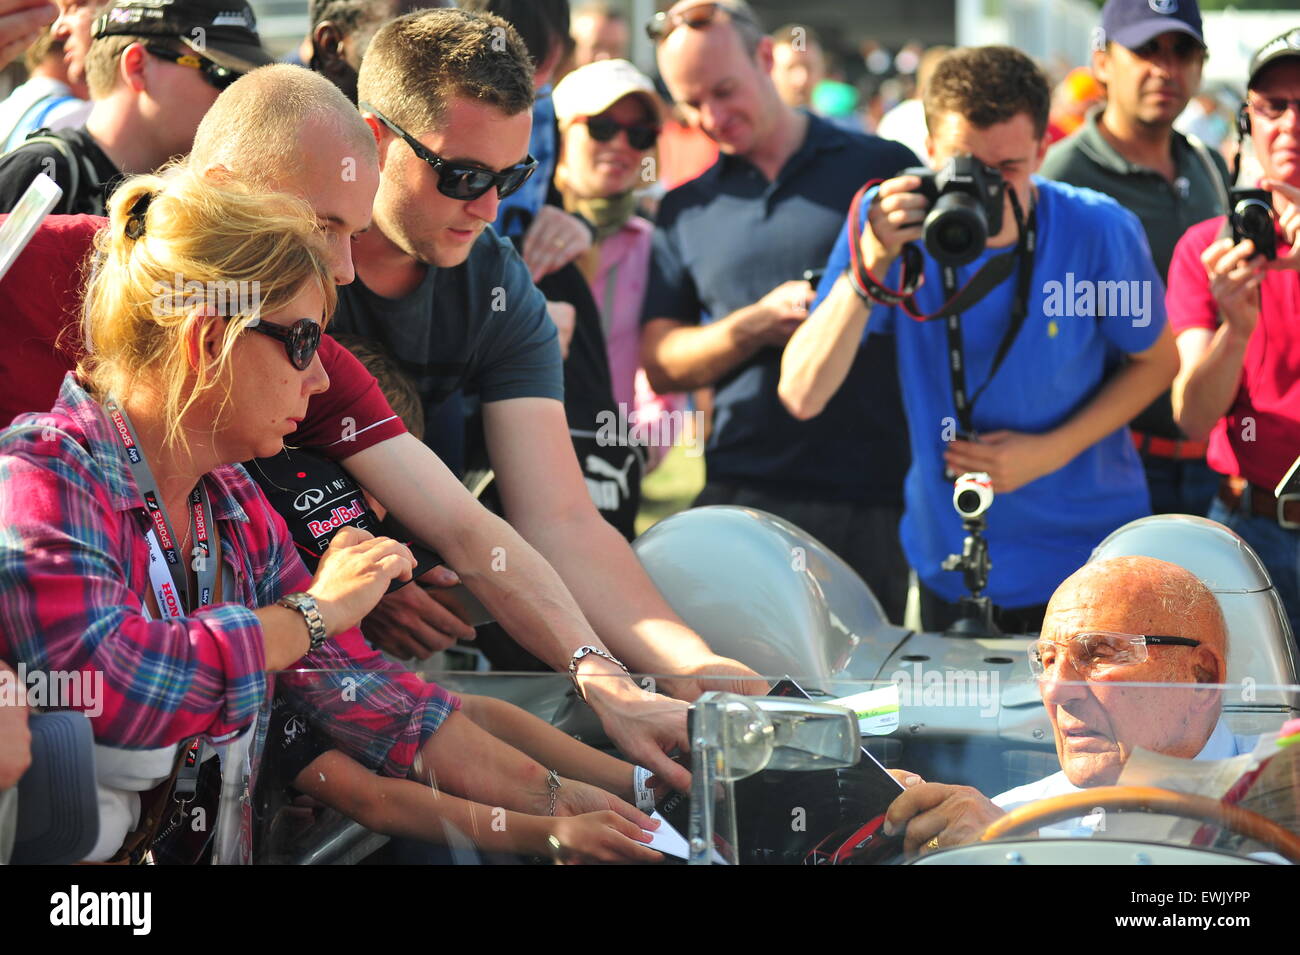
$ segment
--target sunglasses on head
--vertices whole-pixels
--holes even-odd
[[[654,146],[657,141],[660,131],[658,127],[650,124],[635,124],[625,125],[609,117],[603,116],[595,116],[584,119],[590,137],[598,142],[608,142],[614,139],[620,130],[624,132],[629,146],[638,151],[646,150]]]
[[[214,62],[193,52],[181,53],[164,47],[151,44],[145,44],[146,51],[156,57],[183,66],[198,70],[207,83],[218,90],[225,90],[244,74]]]
[[[303,318],[295,321],[292,325],[282,326],[263,322],[261,319],[256,319],[245,326],[245,330],[251,330],[275,339],[284,345],[288,358],[296,369],[304,371],[310,366],[320,344],[322,332],[321,326],[315,319]]]
[[[532,176],[538,165],[537,160],[529,156],[521,163],[502,172],[494,172],[480,167],[450,162],[438,156],[368,103],[358,103],[360,109],[373,115],[395,134],[402,138],[418,157],[430,165],[438,175],[438,190],[447,197],[464,201],[477,199],[495,186],[499,198],[503,199],[514,193]]]
[[[656,13],[646,24],[645,29],[650,40],[656,44],[661,42],[679,26],[685,25],[693,29],[702,29],[710,25],[721,15],[726,18],[739,20],[757,26],[751,18],[742,10],[724,3],[710,2],[698,4],[677,12],[669,11]]]

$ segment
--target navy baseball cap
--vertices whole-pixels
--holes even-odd
[[[1102,50],[1107,42],[1114,42],[1129,49],[1136,49],[1165,32],[1181,32],[1193,37],[1204,47],[1201,16],[1196,0],[1107,0],[1102,12],[1101,26],[1094,33],[1094,47]]]
[[[1252,56],[1249,66],[1248,88],[1253,88],[1256,80],[1264,68],[1281,59],[1300,58],[1300,28],[1294,28],[1266,43]]]

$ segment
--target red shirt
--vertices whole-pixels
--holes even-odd
[[[1241,476],[1258,485],[1274,488],[1300,452],[1300,274],[1290,269],[1267,272],[1260,287],[1261,301],[1260,318],[1247,346],[1240,386],[1225,416],[1217,423],[1210,437],[1207,459],[1212,467],[1223,474]],[[1220,217],[1196,224],[1177,243],[1169,269],[1166,302],[1169,320],[1176,336],[1188,328],[1203,328],[1212,332],[1218,328],[1218,308],[1210,292],[1208,278],[1199,257],[1215,241],[1225,220]],[[1277,238],[1280,256],[1290,249],[1280,231]]]
[[[108,222],[99,216],[48,216],[0,283],[0,379],[0,425],[6,424],[20,413],[44,410],[54,405],[65,373],[74,369],[83,350],[80,330],[81,302],[94,234]],[[384,398],[376,381],[353,355],[324,334],[319,353],[330,380],[329,390],[312,398],[304,424],[285,440],[292,445],[313,449],[339,461],[407,430]]]

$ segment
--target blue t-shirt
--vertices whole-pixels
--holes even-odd
[[[1143,352],[1154,344],[1166,323],[1162,286],[1138,219],[1106,195],[1034,177],[1038,190],[1038,236],[1028,316],[998,371],[974,405],[972,419],[976,432],[1008,430],[1037,434],[1055,429],[1087,406],[1126,354]],[[997,495],[987,514],[987,538],[992,567],[987,592],[996,605],[1013,608],[1045,603],[1062,580],[1080,567],[1105,535],[1127,522],[1150,513],[1145,477],[1126,428],[1120,428],[1059,469],[1010,494]],[[965,532],[951,504],[952,485],[944,479],[943,450],[957,427],[949,370],[945,321],[916,322],[901,309],[877,305],[869,315],[866,338],[885,333],[894,337],[913,458],[905,483],[905,512],[900,535],[909,561],[927,587],[953,602],[966,593],[960,572],[941,570],[943,558],[960,551]],[[1013,274],[961,318],[968,395],[984,387],[998,346],[1009,324],[1017,275]],[[925,282],[916,295],[918,309],[928,314],[942,306],[943,286],[939,266],[926,255]],[[850,262],[846,226],[828,262],[818,304]],[[959,284],[964,284],[999,248],[958,270]],[[897,288],[900,264],[896,262],[886,282]]]
[[[660,206],[642,319],[669,318],[689,324],[706,324],[758,301],[775,287],[823,264],[843,224],[852,196],[868,180],[889,177],[917,162],[909,149],[897,143],[838,129],[811,116],[803,143],[770,183],[747,159],[725,155],[700,177],[668,192]],[[729,481],[795,498],[899,505],[908,452],[893,351],[887,340],[877,340],[861,350],[844,385],[820,416],[802,423],[790,416],[778,398],[781,348],[766,347],[715,382],[715,417],[705,454],[709,481]]]

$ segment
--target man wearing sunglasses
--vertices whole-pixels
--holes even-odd
[[[814,292],[804,272],[821,269],[837,237],[853,195],[865,181],[889,177],[917,162],[906,146],[843,130],[782,102],[773,81],[773,41],[763,33],[747,3],[681,2],[652,19],[647,29],[657,41],[659,69],[684,118],[716,141],[722,155],[703,175],[667,193],[660,208],[642,324],[642,361],[652,386],[659,394],[715,387],[715,424],[706,448],[707,485],[695,503],[751,506],[777,514],[811,533],[849,563],[870,586],[892,621],[901,623],[907,595],[908,567],[897,537],[908,451],[893,346],[884,341],[870,342],[853,368],[847,390],[812,421],[796,421],[782,406],[777,393],[782,348],[806,315]]]
[[[659,683],[670,694],[689,700],[714,684],[709,675],[752,673],[735,661],[719,657],[667,607],[625,542],[596,510],[579,468],[565,415],[562,361],[544,299],[514,248],[491,229],[501,199],[533,174],[528,148],[534,94],[528,52],[513,30],[499,18],[456,10],[427,10],[385,24],[371,41],[357,81],[361,111],[378,145],[381,174],[371,228],[352,245],[357,279],[342,289],[332,329],[377,339],[399,357],[415,381],[426,410],[426,435],[446,434],[439,419],[458,390],[477,397],[482,407],[483,435],[507,521],[556,569],[601,640],[636,672],[675,675]],[[616,663],[589,654],[582,657],[582,670],[622,673]],[[430,650],[443,648],[450,637],[416,620],[411,631],[430,635]]]
[[[1296,634],[1300,632],[1300,504],[1293,495],[1275,496],[1275,490],[1300,451],[1300,344],[1295,325],[1300,297],[1300,34],[1299,29],[1291,30],[1259,48],[1249,64],[1247,98],[1238,117],[1240,136],[1249,138],[1265,177],[1254,185],[1271,193],[1272,228],[1277,257],[1270,260],[1249,239],[1234,244],[1231,229],[1221,216],[1191,227],[1176,246],[1169,272],[1167,307],[1182,365],[1173,386],[1172,403],[1179,424],[1192,438],[1209,439],[1208,463],[1221,477],[1219,492],[1208,516],[1230,526],[1256,550],[1275,582]]]
[[[84,127],[52,133],[42,131],[0,160],[0,210],[9,211],[34,177],[44,172],[65,190],[56,213],[104,215],[106,200],[123,176],[152,171],[173,157],[189,152],[199,122],[222,90],[246,71],[273,61],[261,47],[253,11],[243,0],[122,0],[107,7],[95,21],[85,66],[93,107]]]
[[[1221,717],[1221,691],[1213,687],[1226,679],[1227,631],[1222,612],[1214,595],[1186,568],[1148,557],[1119,557],[1086,565],[1059,585],[1049,605],[1040,637],[1030,648],[1031,665],[1052,727],[1061,771],[1036,782],[1004,792],[990,800],[972,787],[923,782],[912,773],[894,772],[908,789],[892,803],[884,823],[887,832],[904,832],[907,854],[974,842],[987,825],[1019,805],[1088,788],[1114,785],[1135,747],[1168,756],[1202,760],[1224,759],[1252,749],[1252,742],[1233,735]],[[1088,817],[1041,829],[1041,837],[1089,836],[1099,819]]]

